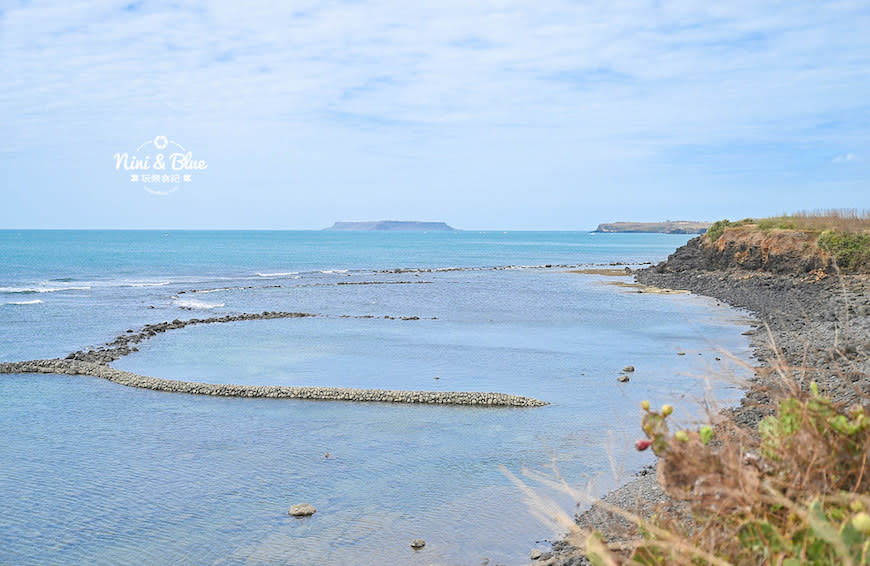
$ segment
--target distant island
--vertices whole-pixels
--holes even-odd
[[[603,233],[655,233],[678,234],[702,234],[706,232],[713,223],[708,222],[686,221],[667,221],[663,222],[621,222],[605,223],[599,224],[597,228],[594,232]]]
[[[335,222],[332,227],[325,229],[336,231],[434,231],[451,232],[457,230],[443,222],[398,221],[369,221],[365,222]]]

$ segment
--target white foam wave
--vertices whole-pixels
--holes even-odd
[[[74,290],[90,290],[91,286],[72,286],[68,287],[0,287],[0,293],[9,294],[29,294],[46,293],[67,291]]]
[[[204,310],[222,307],[226,304],[224,303],[211,303],[194,299],[176,299],[176,305],[181,308],[186,309],[202,309]]]
[[[289,272],[262,273],[257,272],[257,276],[262,277],[286,277],[298,274],[298,271],[291,271]]]
[[[346,269],[337,269],[333,270],[321,270],[320,273],[325,274],[342,273],[346,273],[350,270]]]
[[[228,287],[227,287],[222,288],[206,289],[200,290],[196,290],[194,291],[198,294],[204,294],[220,292],[232,290]]]
[[[161,281],[157,282],[132,282],[126,283],[121,286],[128,287],[157,287],[169,285],[171,281]]]
[[[5,303],[3,304],[10,305],[27,305],[40,304],[44,302],[44,301],[37,299],[33,300],[27,301],[14,301]]]

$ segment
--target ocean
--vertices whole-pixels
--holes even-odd
[[[505,472],[521,477],[526,469],[557,473],[577,489],[606,490],[653,460],[651,454],[634,452],[642,400],[674,404],[684,423],[702,417],[705,390],[725,405],[740,397],[735,385],[709,377],[744,372],[737,363],[748,358],[747,315],[698,296],[637,293],[629,277],[577,271],[642,265],[662,260],[690,236],[572,232],[450,232],[412,233],[289,231],[0,231],[0,362],[62,357],[156,322],[270,310],[313,313],[316,317],[188,326],[156,336],[111,365],[150,376],[216,383],[501,392],[539,398],[551,404],[536,409],[201,397],[128,388],[92,377],[56,375],[0,375],[0,564],[484,564],[523,564],[531,548],[560,535],[535,519],[522,494]],[[572,514],[581,502],[537,484],[536,489]],[[318,513],[302,520],[289,516],[286,509],[299,502],[313,503]],[[625,365],[636,366],[627,384],[616,381]],[[408,546],[417,537],[427,542],[418,552]]]

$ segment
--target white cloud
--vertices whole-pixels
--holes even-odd
[[[134,12],[122,10],[123,2],[29,4],[4,14],[2,56],[6,78],[0,99],[5,115],[87,119],[118,111],[150,115],[167,108],[202,120],[233,116],[268,119],[281,114],[316,121],[334,113],[416,125],[469,124],[484,127],[519,125],[574,128],[579,136],[624,140],[638,134],[683,143],[762,137],[776,138],[808,130],[831,113],[868,111],[848,89],[867,90],[868,42],[859,31],[870,25],[867,11],[854,4],[736,2],[717,5],[677,2],[657,5],[632,2],[558,2],[489,4],[460,2],[258,3],[214,2],[184,8],[145,2]]]
[[[851,153],[847,153],[839,155],[832,159],[832,163],[845,163],[849,162],[860,161],[860,160],[855,154]]]
[[[760,154],[755,167],[780,167],[773,174],[781,178],[790,148],[815,151],[821,161],[843,146],[864,154],[870,128],[870,104],[863,95],[870,91],[870,11],[864,1],[719,2],[610,0],[542,0],[537,2],[391,1],[190,2],[81,0],[23,3],[0,14],[0,128],[7,142],[0,149],[0,170],[3,153],[61,148],[84,142],[129,143],[159,133],[173,134],[198,148],[239,140],[253,150],[303,154],[313,163],[315,153],[333,152],[333,163],[363,163],[371,185],[377,172],[405,166],[409,177],[420,163],[469,176],[475,167],[524,167],[529,179],[541,171],[559,170],[560,178],[595,178],[596,172],[633,170],[637,177],[620,181],[641,186],[648,175],[668,175],[685,162],[660,162],[695,147],[703,153],[693,164],[697,178],[711,175],[706,156],[741,147],[740,155]],[[760,155],[772,150],[778,162]],[[247,162],[250,171],[264,166]],[[396,174],[396,188],[406,182]]]

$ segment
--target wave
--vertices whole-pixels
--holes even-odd
[[[175,304],[180,308],[189,310],[200,309],[204,310],[222,307],[225,306],[225,303],[212,303],[191,299],[176,299]]]
[[[346,269],[336,269],[332,270],[321,270],[320,273],[325,274],[342,273],[346,273],[350,270]]]
[[[10,305],[24,305],[43,304],[41,303],[45,302],[39,299],[34,299],[36,300],[22,301],[14,301],[3,303],[1,304]]]
[[[77,290],[90,290],[91,286],[80,286],[76,287],[0,287],[0,293],[7,294],[36,294]]]
[[[159,282],[131,282],[123,284],[122,287],[157,287],[169,285],[171,281],[161,281]]]
[[[200,290],[192,290],[188,292],[192,292],[190,293],[205,294],[219,292],[228,291],[232,289],[228,287],[223,288],[206,289]]]
[[[289,271],[291,272],[286,272],[264,273],[256,273],[257,276],[262,277],[286,277],[299,274],[297,271]]]

